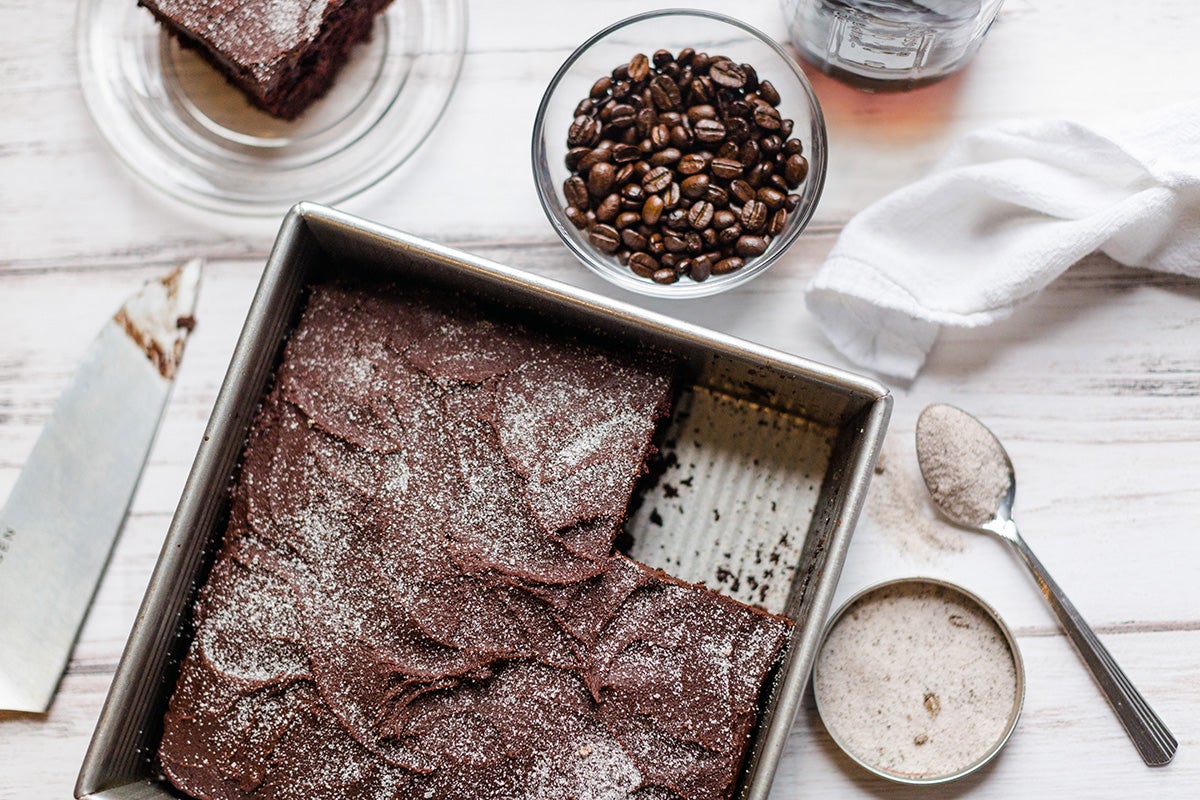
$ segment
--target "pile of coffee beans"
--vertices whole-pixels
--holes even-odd
[[[567,216],[597,250],[613,256],[637,275],[668,285],[686,277],[696,282],[739,270],[751,259],[762,254],[785,228],[801,197],[792,193],[805,179],[809,170],[800,139],[790,138],[794,121],[780,117],[780,96],[769,80],[760,80],[753,66],[688,48],[676,55],[661,49],[649,57],[640,53],[595,82],[588,97],[578,104],[568,134],[566,164],[572,175],[563,184]]]

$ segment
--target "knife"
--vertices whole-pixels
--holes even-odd
[[[187,335],[191,331],[202,261],[193,259],[162,279],[151,281],[131,297],[102,328],[71,379],[39,437],[0,514],[0,710],[44,713],[48,709],[132,498],[166,404]]]

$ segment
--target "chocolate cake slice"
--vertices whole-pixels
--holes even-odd
[[[369,39],[375,15],[384,9],[391,0],[139,0],[182,45],[196,50],[255,106],[281,119],[294,119],[327,91],[355,44]]]
[[[158,755],[163,772],[178,789],[200,800],[365,798],[726,800],[732,794],[751,736],[764,683],[784,646],[791,623],[625,558],[612,550],[635,484],[653,450],[654,429],[670,410],[673,364],[651,353],[617,353],[492,319],[459,298],[323,284],[315,287],[249,435],[223,545],[196,607],[194,640],[171,699]]]

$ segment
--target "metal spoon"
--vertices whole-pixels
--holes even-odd
[[[1177,749],[1177,741],[1118,666],[1116,662],[1023,539],[1011,515],[1015,494],[1015,474],[1010,458],[995,435],[975,417],[953,406],[934,404],[925,408],[918,419],[916,431],[917,452],[923,478],[939,510],[957,525],[994,534],[1009,544],[1022,557],[1067,635],[1107,699],[1147,766],[1163,766],[1171,761]]]

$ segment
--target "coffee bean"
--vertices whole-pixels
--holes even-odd
[[[680,183],[681,193],[688,198],[694,200],[704,196],[708,188],[710,182],[709,175],[702,173],[698,173],[686,178]]]
[[[564,182],[563,188],[565,197],[569,206],[573,207],[581,211],[586,211],[589,207],[590,203],[590,199],[587,185],[583,178],[577,175],[573,175]]]
[[[647,192],[637,183],[628,183],[622,187],[620,192],[622,200],[622,206],[628,208],[635,208],[639,209],[644,202]]]
[[[569,150],[565,158],[565,162],[568,170],[575,171],[578,167],[580,160],[585,156],[592,152],[590,148],[584,147],[574,147]]]
[[[591,168],[588,174],[587,185],[587,191],[594,197],[603,197],[610,193],[613,186],[616,171],[612,164],[605,162],[600,162]]]
[[[597,100],[602,100],[608,95],[612,82],[612,78],[608,76],[604,76],[597,80],[590,89],[590,97]]]
[[[676,163],[681,159],[682,155],[681,151],[676,148],[668,147],[652,154],[649,159],[650,166],[663,166],[672,165]]]
[[[786,199],[786,195],[782,192],[774,188],[769,187],[765,187],[758,190],[755,198],[762,202],[772,211],[782,208]]]
[[[772,106],[778,106],[781,101],[780,95],[773,85],[770,81],[763,81],[758,84],[757,92],[759,97]]]
[[[672,62],[674,59],[670,51],[663,49],[659,49],[653,54],[652,59],[653,63],[656,68],[661,68],[667,64]]]
[[[687,231],[684,235],[684,239],[686,247],[686,252],[692,255],[697,255],[704,251],[704,242],[700,235],[695,231]]]
[[[663,245],[667,252],[672,253],[680,253],[684,252],[687,246],[684,236],[680,232],[671,230],[663,234]]]
[[[638,53],[631,60],[627,69],[629,77],[632,81],[639,82],[644,80],[648,77],[650,69],[649,60],[644,54]]]
[[[666,253],[663,241],[663,235],[658,232],[653,232],[648,239],[647,251],[655,257],[661,257]]]
[[[649,170],[642,180],[642,186],[645,191],[649,193],[656,193],[662,191],[672,182],[673,174],[671,170],[665,166],[656,166]]]
[[[572,205],[568,205],[564,212],[569,222],[579,229],[585,229],[589,224],[586,213],[581,211],[576,207]]]
[[[662,284],[671,284],[677,282],[679,278],[678,274],[673,269],[661,269],[653,273],[652,279],[656,282]]]
[[[743,63],[739,65],[745,75],[745,82],[742,88],[747,92],[756,92],[760,84],[757,72],[753,66],[747,63]]]
[[[644,107],[637,110],[635,127],[639,137],[648,137],[652,129],[658,122],[658,118],[654,109]]]
[[[784,143],[783,152],[787,155],[803,154],[803,143],[798,139],[793,138],[788,140]]]
[[[649,132],[649,140],[653,148],[657,150],[662,150],[670,145],[670,129],[665,125],[660,122],[652,127]]]
[[[754,123],[760,128],[765,130],[776,131],[780,129],[781,121],[779,113],[775,108],[765,104],[756,106],[753,113]]]
[[[581,173],[585,173],[591,169],[591,167],[598,163],[613,160],[613,153],[614,143],[609,140],[602,140],[593,148],[587,153],[581,157],[578,166],[577,171]]]
[[[743,118],[751,117],[752,111],[750,105],[741,100],[736,100],[726,103],[723,107],[724,116]]]
[[[622,230],[631,226],[641,223],[641,217],[640,213],[628,211],[625,211],[618,214],[614,222],[615,226],[618,230]]]
[[[710,183],[704,195],[704,199],[719,207],[726,207],[729,203],[729,193],[725,188],[719,185]]]
[[[622,129],[629,128],[635,124],[637,111],[632,105],[624,104],[617,104],[611,108],[609,123],[614,127]]]
[[[704,171],[708,166],[710,159],[706,153],[688,153],[681,158],[677,167],[678,172],[683,175],[689,176],[697,174]]]
[[[768,243],[764,237],[755,235],[743,235],[736,240],[734,249],[737,256],[744,258],[748,258],[760,255],[767,249]]]
[[[713,224],[718,230],[726,228],[736,223],[738,216],[728,209],[721,209],[714,212]]]
[[[626,228],[620,232],[621,242],[632,251],[640,251],[645,250],[648,244],[648,238],[633,228]]]
[[[767,183],[773,171],[773,166],[770,162],[762,161],[751,169],[746,177],[749,184],[757,189]]]
[[[688,221],[692,228],[698,230],[702,230],[708,227],[712,222],[714,214],[714,207],[712,203],[704,200],[700,200],[693,204],[688,212]]]
[[[630,255],[628,265],[633,272],[643,278],[651,278],[654,273],[660,268],[659,262],[653,256],[646,252],[635,252]]]
[[[643,205],[641,213],[641,219],[644,224],[652,227],[657,225],[662,215],[664,208],[664,204],[662,198],[658,195],[650,195],[646,200]]]
[[[669,209],[674,209],[680,203],[681,197],[681,190],[678,183],[672,182],[662,193],[664,208]]]
[[[744,204],[750,200],[755,199],[756,195],[756,189],[745,180],[739,179],[734,179],[730,185],[730,192],[739,203]]]
[[[738,159],[743,165],[752,166],[758,162],[761,154],[759,142],[753,139],[749,139],[740,145]]]
[[[741,174],[743,170],[743,164],[735,159],[729,158],[717,158],[712,161],[711,166],[712,173],[717,177],[723,179],[731,179]]]
[[[693,79],[689,84],[690,100],[697,103],[711,103],[715,96],[713,84],[710,78],[706,76],[702,76]]]
[[[726,134],[726,126],[719,121],[714,119],[701,119],[693,125],[694,136],[699,141],[709,144],[719,142],[723,140]]]
[[[681,149],[691,146],[693,139],[692,130],[681,125],[676,125],[670,129],[670,144]]]
[[[612,193],[603,199],[596,209],[596,216],[599,221],[605,223],[614,221],[621,209],[621,199],[620,195],[616,193]]]
[[[736,160],[740,152],[740,148],[738,144],[733,142],[725,142],[720,145],[715,155],[715,158],[728,159]]]
[[[701,104],[692,106],[687,109],[687,118],[694,128],[696,123],[703,119],[717,119],[717,114],[716,110],[713,106],[706,104]]]
[[[768,210],[765,204],[757,200],[750,200],[744,204],[740,217],[741,224],[746,231],[756,232],[762,230],[766,224],[768,216]]]
[[[703,255],[692,260],[692,264],[689,273],[691,279],[698,282],[702,282],[708,279],[711,274],[711,259]]]
[[[770,186],[773,187],[782,193],[786,193],[792,188],[788,183],[783,175],[777,172],[771,175],[769,179]]]
[[[809,165],[807,159],[803,156],[797,153],[789,156],[784,166],[784,177],[790,187],[796,187],[807,178]]]
[[[615,253],[620,245],[621,240],[620,235],[614,228],[606,224],[599,224],[592,227],[588,232],[589,241],[598,249],[609,254]]]
[[[601,132],[601,122],[592,116],[576,116],[570,127],[568,134],[568,146],[572,147],[581,146],[593,146],[599,141]]]
[[[771,216],[767,230],[768,234],[772,236],[778,236],[786,229],[789,213],[786,208],[780,208]]]
[[[650,88],[653,100],[658,109],[666,111],[678,110],[682,100],[679,88],[675,81],[666,75],[659,75],[650,81]]]
[[[718,244],[723,248],[732,249],[736,242],[743,235],[743,230],[740,224],[735,224],[718,231]]]
[[[612,149],[612,160],[619,164],[629,163],[637,160],[642,155],[640,149],[634,145],[626,144],[617,144]]]
[[[720,275],[732,273],[742,268],[745,262],[742,258],[734,256],[725,258],[712,265],[712,275]]]
[[[775,134],[761,138],[760,145],[764,153],[771,154],[779,152],[783,146],[783,139]]]
[[[726,134],[726,138],[730,141],[740,144],[750,139],[752,134],[751,124],[747,120],[735,117],[731,117],[725,119]]]
[[[684,230],[688,227],[687,216],[687,210],[682,208],[675,208],[667,213],[666,222],[666,227],[672,230],[680,231]]]
[[[709,69],[709,76],[715,84],[728,88],[735,89],[741,88],[746,84],[747,76],[742,67],[728,60],[721,60],[712,63]]]

